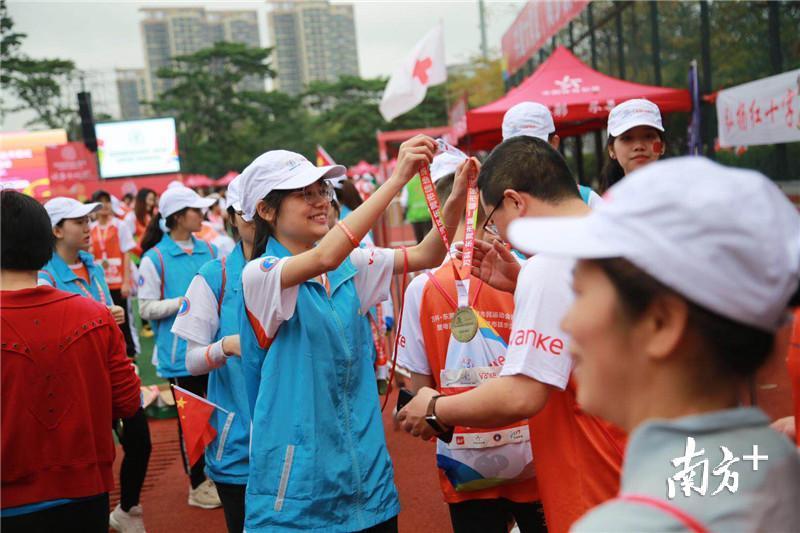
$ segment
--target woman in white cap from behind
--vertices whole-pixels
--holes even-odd
[[[217,249],[212,245],[196,238],[191,234],[200,230],[204,211],[216,200],[202,198],[194,191],[181,185],[171,185],[159,198],[158,213],[151,218],[141,242],[143,254],[139,268],[138,293],[141,318],[151,321],[155,340],[154,359],[157,359],[157,372],[159,376],[201,397],[205,396],[208,376],[191,376],[186,367],[186,341],[175,336],[171,331],[172,324],[182,308],[183,297],[195,275],[204,264],[217,256]],[[213,483],[205,477],[203,459],[189,466],[187,456],[184,452],[184,465],[190,477],[189,505],[204,508],[220,507],[220,501]],[[184,444],[181,437],[181,451]]]
[[[785,196],[771,181],[755,171],[727,168],[699,157],[684,157],[646,166],[610,189],[607,201],[584,218],[521,220],[511,226],[511,243],[527,253],[577,258],[573,283],[575,300],[562,322],[576,366],[578,400],[583,410],[606,419],[630,432],[624,463],[619,497],[590,511],[573,526],[573,531],[790,531],[800,522],[800,458],[790,440],[769,428],[769,418],[756,407],[738,407],[740,391],[773,350],[775,333],[787,316],[787,307],[797,303],[800,268],[800,217]]]
[[[601,191],[604,191],[635,170],[660,159],[665,153],[665,140],[661,114],[657,105],[645,99],[632,99],[621,103],[614,107],[609,114],[607,127],[608,135],[607,143],[608,159],[601,172],[600,179]]]
[[[244,505],[245,491],[249,471],[248,458],[250,435],[250,413],[244,384],[239,337],[239,330],[244,309],[241,286],[241,274],[252,253],[255,233],[253,222],[244,222],[241,216],[240,175],[229,184],[226,199],[228,216],[234,225],[239,242],[230,254],[208,262],[202,266],[188,288],[183,304],[185,310],[178,315],[172,327],[172,332],[187,341],[186,368],[194,376],[208,375],[208,400],[221,408],[215,410],[210,421],[218,433],[205,449],[206,472],[214,482],[222,504],[228,532],[235,533],[243,532],[245,509]]]
[[[547,107],[538,102],[526,101],[512,106],[504,115],[502,125],[502,137],[503,141],[520,136],[526,136],[538,138],[550,144],[557,151],[559,147],[561,138],[555,133],[555,127],[551,112]],[[584,202],[592,208],[601,200],[599,195],[589,187],[578,184],[579,191]]]
[[[246,265],[242,278],[246,314],[239,332],[244,372],[253,421],[245,525],[248,532],[299,530],[396,532],[399,504],[381,419],[373,366],[371,337],[361,325],[365,311],[388,297],[392,275],[440,265],[446,251],[437,232],[431,231],[422,242],[406,251],[359,247],[359,242],[422,164],[431,164],[437,143],[422,134],[402,144],[395,172],[374,194],[330,231],[328,213],[334,190],[326,180],[345,174],[344,166],[315,167],[301,155],[281,150],[264,153],[242,172],[243,208],[245,217],[256,220],[255,256],[262,256]],[[464,172],[442,213],[450,237],[464,211],[466,180]]]

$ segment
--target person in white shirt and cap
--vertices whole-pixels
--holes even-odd
[[[555,127],[552,115],[547,107],[537,102],[522,102],[510,108],[504,116],[502,126],[502,141],[519,136],[528,136],[538,138],[550,144],[554,149],[558,150],[561,138],[555,133]],[[584,202],[592,208],[602,201],[599,195],[589,187],[578,184],[579,191]]]
[[[603,191],[617,183],[626,175],[643,166],[658,160],[664,155],[666,146],[661,114],[657,105],[647,99],[631,99],[617,105],[609,112],[607,131],[608,131],[607,148],[609,158],[600,174],[600,186]]]
[[[636,171],[610,190],[607,201],[586,217],[517,220],[510,227],[510,242],[529,254],[577,259],[573,282],[575,299],[560,324],[569,337],[581,408],[631,431],[624,461],[619,497],[592,510],[573,526],[572,531],[791,531],[800,525],[800,459],[792,442],[769,427],[770,419],[757,407],[740,407],[740,394],[773,350],[776,332],[788,316],[788,306],[798,305],[800,269],[800,218],[795,208],[774,183],[756,171],[724,167],[701,157],[683,157],[653,164]]]

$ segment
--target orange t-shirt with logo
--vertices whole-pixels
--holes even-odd
[[[398,364],[415,373],[430,375],[439,389],[441,372],[445,367],[450,335],[449,326],[455,311],[453,304],[457,299],[454,273],[449,260],[433,274],[441,287],[453,301],[447,299],[427,275],[421,273],[409,285],[406,293],[404,313],[398,348]],[[496,290],[473,277],[470,281],[469,302],[506,342],[509,338],[514,302],[511,294]],[[539,494],[536,478],[482,490],[457,492],[441,469],[437,469],[444,498],[447,503],[455,503],[472,500],[505,498],[518,503],[539,501]],[[538,462],[534,452],[534,464],[538,470]]]
[[[571,525],[588,510],[617,495],[626,438],[621,430],[598,418],[583,412],[577,404],[575,384],[572,378],[573,361],[569,353],[568,340],[560,325],[574,299],[571,287],[573,260],[535,255],[526,261],[519,275],[515,295],[515,309],[511,339],[501,376],[523,375],[550,386],[547,402],[542,410],[530,419],[532,445],[541,499],[549,533],[568,531]]]

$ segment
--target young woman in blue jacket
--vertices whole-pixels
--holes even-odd
[[[208,375],[208,400],[218,406],[210,420],[218,434],[205,451],[206,473],[215,483],[223,508],[229,533],[243,532],[245,507],[245,489],[248,478],[248,456],[250,433],[250,415],[244,383],[239,345],[239,331],[243,309],[241,273],[252,253],[255,232],[253,223],[242,220],[239,186],[241,180],[237,177],[229,184],[226,196],[228,213],[241,239],[229,256],[206,263],[192,281],[183,301],[182,307],[172,327],[172,332],[187,341],[186,368],[194,376]]]
[[[151,218],[141,243],[143,254],[139,269],[139,304],[141,317],[150,321],[155,339],[154,357],[157,361],[157,372],[160,377],[168,379],[171,384],[179,386],[199,396],[206,396],[207,376],[192,376],[186,368],[186,341],[172,334],[170,330],[179,310],[182,300],[191,281],[203,265],[218,255],[215,246],[193,237],[192,233],[200,230],[204,211],[216,200],[203,198],[190,189],[178,184],[167,189],[159,198],[159,213]],[[203,458],[193,465],[189,465],[181,437],[181,448],[184,459],[184,465],[190,477],[189,505],[207,509],[219,507],[220,503],[216,489],[210,480],[206,479]]]
[[[248,532],[301,530],[322,531],[396,531],[399,506],[390,459],[386,447],[373,366],[371,338],[360,324],[368,309],[388,297],[392,274],[439,266],[447,250],[434,230],[418,245],[407,250],[359,249],[359,242],[421,165],[431,163],[437,143],[420,135],[402,144],[395,172],[371,197],[329,232],[328,211],[334,193],[327,180],[344,174],[342,166],[315,167],[301,155],[279,150],[263,154],[242,172],[243,215],[256,221],[255,255],[242,274],[245,309],[240,340],[245,380],[252,417],[250,469],[246,498],[246,528]],[[443,211],[444,224],[453,232],[464,209],[466,173],[460,176]]]

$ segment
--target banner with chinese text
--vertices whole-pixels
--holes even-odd
[[[501,45],[504,69],[508,73],[514,73],[554,35],[580,13],[589,4],[589,0],[535,1],[531,0],[524,7],[502,38]]]
[[[716,102],[719,143],[721,147],[748,146],[800,141],[800,69],[798,69],[719,91]]]

